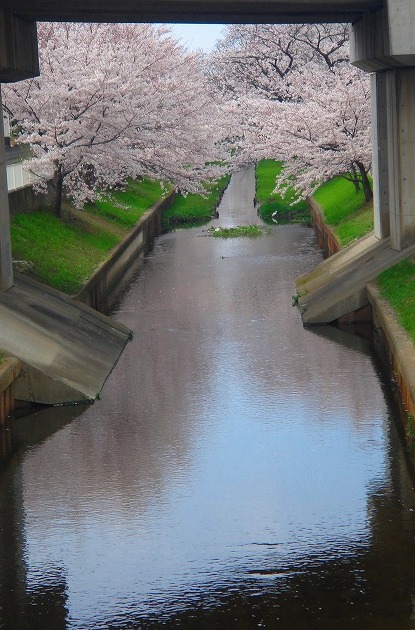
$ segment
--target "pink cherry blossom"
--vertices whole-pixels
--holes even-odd
[[[203,179],[218,176],[219,168],[213,164],[219,162],[220,107],[208,93],[206,77],[202,71],[203,59],[199,53],[187,53],[171,35],[168,29],[151,25],[39,24],[40,76],[23,82],[5,85],[3,91],[5,107],[20,130],[19,142],[30,145],[32,157],[27,166],[37,177],[37,187],[45,189],[52,182],[55,193],[57,215],[60,211],[62,192],[66,193],[78,207],[95,198],[102,191],[121,184],[129,177],[149,177],[161,180],[184,190],[199,191]]]

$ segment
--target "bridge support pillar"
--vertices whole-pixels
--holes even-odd
[[[388,142],[386,72],[380,72],[372,74],[371,79],[372,114],[372,149],[373,155],[372,164],[374,207],[374,225],[376,237],[380,239],[388,237],[390,233],[389,177]]]
[[[8,194],[7,177],[5,151],[4,133],[3,120],[3,116],[0,114],[0,293],[8,290],[13,284],[13,275],[10,230]],[[0,103],[1,101],[1,90],[0,92]]]
[[[400,251],[415,243],[415,72],[415,68],[403,68],[378,72],[372,75],[372,115],[373,173],[375,233],[380,240],[390,235],[392,248]]]
[[[21,19],[13,14],[10,8],[0,8],[0,82],[13,82],[36,76],[39,72],[36,26],[34,22]],[[0,110],[0,293],[8,290],[13,284],[12,255],[11,251],[10,230],[7,178],[4,137],[3,116]],[[0,105],[1,103],[1,90],[0,92]]]
[[[415,98],[415,68],[404,68],[396,70],[387,70],[386,75],[388,147],[390,222],[391,244],[392,248],[400,251],[415,243]]]
[[[353,24],[351,34],[351,62],[367,72],[374,72],[372,83],[373,174],[374,178],[375,232],[378,239],[390,235],[392,248],[400,251],[415,243],[415,35],[415,15],[413,0],[384,0],[383,8],[365,13],[361,19]]]

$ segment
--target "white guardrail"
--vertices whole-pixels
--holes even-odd
[[[24,169],[22,163],[17,163],[13,164],[7,164],[7,178],[8,192],[12,192],[16,190],[24,187],[31,186],[33,182],[33,177],[28,171]]]

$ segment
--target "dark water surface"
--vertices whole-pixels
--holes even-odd
[[[225,240],[208,237],[200,228],[159,237],[140,274],[121,303],[115,316],[136,332],[104,389],[102,398],[92,406],[50,410],[16,422],[13,438],[22,448],[0,475],[0,628],[14,630],[180,628],[185,629],[396,630],[415,629],[415,495],[381,378],[363,341],[327,329],[325,334],[303,329],[298,312],[290,306],[295,277],[311,268],[320,259],[311,230],[301,226],[272,227],[262,238]],[[252,202],[253,172],[234,180],[217,224],[250,223],[256,220]]]

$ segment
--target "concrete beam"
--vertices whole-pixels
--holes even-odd
[[[297,285],[299,296],[298,302],[302,316],[305,325],[325,324],[330,323],[368,304],[368,298],[366,288],[367,283],[377,278],[380,273],[404,258],[415,254],[415,245],[403,251],[397,251],[391,248],[389,238],[378,240],[372,233],[353,243],[322,262],[309,273],[297,280]]]
[[[361,18],[354,22],[351,30],[350,47],[351,63],[366,71],[371,72],[402,67],[415,66],[415,3],[411,0],[386,0],[383,8],[365,13]]]
[[[3,121],[3,117],[1,114],[0,119],[0,292],[8,290],[13,284],[12,253],[11,248],[9,210],[8,197],[7,176]],[[0,90],[0,103],[1,101],[1,88]]]
[[[401,251],[415,243],[415,114],[415,4],[413,0],[386,0],[383,8],[366,14],[351,27],[351,63],[364,70],[377,73],[372,79],[372,107],[373,163],[375,214],[375,233],[381,239],[391,234],[391,248]]]
[[[388,42],[390,55],[398,64],[406,66],[415,66],[415,3],[411,0],[386,0],[386,8],[389,38]]]
[[[39,74],[39,68],[36,27],[35,23],[15,16],[9,8],[1,7],[0,12],[0,83],[17,81],[29,78]],[[11,249],[9,207],[8,195],[3,116],[0,114],[0,292],[8,291],[13,285],[12,254]],[[1,90],[0,92],[0,104],[1,102]]]
[[[14,286],[7,292],[0,293],[0,348],[9,355],[21,360],[22,372],[15,385],[16,399],[47,404],[60,404],[95,400],[132,334],[126,327],[59,292],[47,286],[16,275]]]
[[[0,82],[12,82],[30,78],[39,74],[39,68],[36,27],[35,22],[20,18],[13,14],[11,10],[7,8],[0,8]]]
[[[8,4],[15,14],[26,19],[44,21],[147,22],[256,23],[347,22],[357,20],[364,12],[383,6],[383,0],[206,0],[202,2],[197,0],[122,0],[74,0],[70,2],[66,0],[8,0]]]

